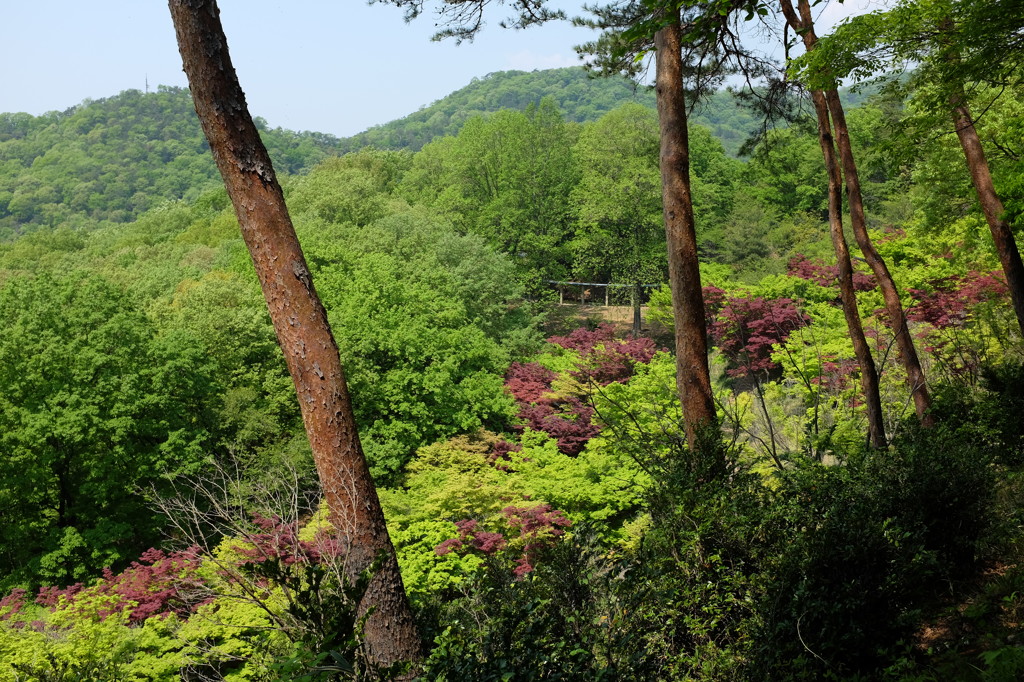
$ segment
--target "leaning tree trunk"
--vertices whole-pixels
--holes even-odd
[[[717,428],[717,418],[710,378],[705,310],[701,286],[689,167],[687,117],[682,75],[681,32],[678,8],[671,22],[655,34],[656,64],[656,90],[660,132],[660,163],[663,193],[663,204],[675,333],[677,384],[687,440],[691,449],[697,449],[702,432]]]
[[[897,287],[885,262],[875,247],[868,233],[858,170],[854,157],[844,109],[835,88],[823,92],[834,131],[845,180],[852,227],[856,241],[874,275],[881,292],[899,354],[907,375],[907,382],[919,421],[926,426],[932,425],[934,417],[930,414],[931,401],[924,372],[909,329]],[[783,11],[790,26],[801,35],[807,52],[814,50],[817,42],[809,0],[798,0],[799,18],[788,0],[783,0]]]
[[[823,92],[816,90],[811,92],[817,120],[819,141],[828,178],[828,206],[830,233],[837,262],[840,296],[848,329],[861,373],[862,390],[864,394],[869,428],[868,441],[873,448],[885,447],[886,442],[877,370],[863,330],[853,286],[853,275],[852,264],[842,225],[842,179],[836,155],[827,101]],[[780,0],[780,5],[787,22],[799,35],[809,29],[797,15],[790,0]]]
[[[1024,332],[1024,265],[1010,225],[1003,217],[1004,207],[995,189],[988,163],[968,106],[962,84],[950,99],[955,127],[976,192],[995,244],[996,248],[1010,291],[1012,304],[1023,336]]]
[[[919,421],[925,426],[934,425],[934,416],[930,413],[931,399],[927,386],[926,379],[915,345],[911,336],[898,290],[885,261],[875,247],[867,231],[861,188],[852,149],[844,111],[836,89],[831,89],[825,93],[834,128],[844,172],[853,232],[866,261],[871,268],[881,291],[895,341],[907,375],[907,381]],[[801,0],[801,6],[806,5],[806,0]]]
[[[828,176],[828,205],[830,232],[838,267],[838,282],[843,310],[858,363],[860,367],[862,388],[864,394],[869,428],[869,444],[875,448],[885,447],[886,441],[877,370],[863,330],[853,284],[853,272],[851,259],[843,230],[842,217],[842,182],[833,142],[826,99],[822,91],[812,91],[812,97],[818,122],[819,140]]]
[[[359,614],[369,613],[364,630],[366,651],[371,662],[383,666],[419,658],[421,647],[379,501],[358,437],[338,349],[314,286],[268,155],[250,115],[229,56],[215,0],[169,0],[169,4],[195,107],[236,213],[264,293],[274,328],[297,392],[306,429],[332,521],[343,541],[345,569],[351,580],[380,562],[358,607]]]

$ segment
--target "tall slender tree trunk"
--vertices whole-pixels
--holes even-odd
[[[934,425],[934,417],[931,413],[931,399],[925,376],[916,347],[911,336],[898,290],[885,261],[878,252],[868,234],[859,176],[853,154],[844,111],[836,89],[824,92],[830,111],[843,167],[852,227],[856,240],[865,259],[874,274],[883,298],[893,334],[907,377],[907,382],[919,421],[926,426]],[[801,5],[805,5],[807,0],[801,0]]]
[[[968,106],[963,86],[959,85],[950,99],[954,124],[976,192],[995,244],[996,248],[1010,291],[1012,303],[1022,335],[1024,337],[1024,265],[1010,225],[1003,217],[1004,207],[995,189],[988,163]]]
[[[717,418],[710,378],[705,310],[701,285],[689,170],[687,115],[682,76],[681,34],[679,10],[675,9],[671,22],[655,34],[656,64],[656,90],[660,132],[660,161],[663,195],[663,204],[675,333],[677,384],[688,444],[693,449],[698,447],[700,436],[706,429],[717,429]]]
[[[886,446],[886,440],[877,369],[864,333],[853,284],[853,268],[843,229],[842,218],[842,182],[832,137],[826,98],[821,91],[813,91],[812,96],[818,122],[819,140],[828,176],[828,205],[830,232],[838,267],[838,282],[841,300],[848,329],[861,372],[861,382],[865,400],[869,431],[869,443],[874,449]]]
[[[838,281],[841,300],[848,329],[861,372],[861,380],[867,411],[870,446],[877,448],[885,447],[886,441],[877,370],[863,330],[853,284],[853,270],[842,222],[842,177],[837,159],[830,118],[828,101],[824,92],[816,90],[811,92],[818,125],[819,141],[828,177],[828,205],[830,232],[838,268]],[[813,24],[800,18],[789,0],[780,0],[782,11],[789,25],[804,38],[807,46],[808,35],[813,39],[807,49],[812,49],[814,39]],[[807,5],[806,0],[799,0],[801,13]]]
[[[298,241],[268,155],[250,115],[229,55],[215,0],[169,0],[169,4],[195,107],[236,213],[264,293],[274,328],[297,392],[306,429],[332,521],[344,543],[346,572],[352,579],[381,561],[358,608],[361,614],[369,613],[364,630],[366,650],[371,662],[384,666],[421,657],[421,647],[379,501],[358,437],[339,353]]]
[[[885,261],[878,252],[868,234],[859,175],[854,156],[844,109],[836,88],[823,91],[830,115],[845,181],[852,229],[859,247],[875,278],[881,292],[895,342],[907,376],[907,382],[918,418],[923,425],[931,426],[935,418],[930,414],[931,400],[924,372],[914,343],[910,333],[898,290]],[[792,27],[800,33],[807,51],[814,50],[817,42],[809,0],[798,0],[799,16],[787,14],[787,19]]]

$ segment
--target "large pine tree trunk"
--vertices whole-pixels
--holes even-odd
[[[365,644],[370,661],[383,666],[419,658],[421,647],[373,481],[360,445],[338,349],[314,286],[268,155],[250,115],[228,53],[227,45],[215,0],[169,0],[169,4],[195,107],[236,213],[264,293],[275,331],[298,395],[303,418],[332,521],[344,543],[346,572],[353,579],[377,561],[382,561],[358,607],[360,614],[372,609],[365,625]]]
[[[660,131],[660,163],[663,193],[663,204],[675,333],[677,382],[687,440],[691,449],[698,448],[700,434],[717,428],[717,418],[710,378],[705,310],[701,286],[690,178],[687,118],[682,76],[681,35],[679,11],[675,10],[674,20],[655,35],[656,61],[656,89]]]
[[[963,87],[950,98],[955,127],[976,192],[995,244],[996,248],[1009,288],[1013,307],[1023,336],[1024,332],[1024,265],[1011,228],[1003,217],[1004,207],[995,189],[987,160],[969,109]]]

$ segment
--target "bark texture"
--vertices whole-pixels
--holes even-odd
[[[687,116],[682,77],[681,34],[679,11],[675,10],[670,22],[655,35],[656,65],[656,92],[660,131],[660,164],[663,194],[663,203],[675,333],[677,384],[688,443],[692,450],[698,447],[699,436],[706,430],[717,428],[717,419],[709,372],[707,330],[699,267],[689,168]]]
[[[838,282],[841,300],[848,329],[861,372],[862,390],[864,394],[869,428],[869,442],[872,448],[885,448],[886,440],[877,369],[863,330],[853,283],[853,268],[843,229],[842,216],[842,181],[832,136],[826,99],[822,92],[816,90],[812,95],[818,123],[819,139],[828,176],[828,199],[830,234],[838,266]]]
[[[1010,225],[1003,217],[1004,209],[1002,202],[995,190],[989,166],[969,109],[962,84],[950,99],[955,127],[976,192],[991,233],[1010,290],[1012,303],[1021,331],[1024,337],[1024,265]]]
[[[932,426],[934,418],[930,413],[931,401],[924,372],[914,343],[910,333],[898,290],[885,261],[878,252],[868,234],[860,181],[844,111],[837,89],[823,91],[835,136],[834,142],[838,150],[845,182],[852,230],[865,260],[871,269],[881,292],[895,343],[907,376],[907,382],[918,418],[924,426]],[[814,50],[817,42],[809,0],[798,0],[799,17],[793,10],[788,0],[783,0],[784,13],[790,26],[801,35],[806,51]]]
[[[306,429],[332,521],[344,540],[346,572],[354,578],[378,560],[382,562],[359,606],[360,614],[372,609],[365,625],[365,645],[371,662],[384,666],[421,657],[421,647],[379,501],[358,437],[338,349],[313,283],[268,155],[250,115],[229,56],[215,0],[169,0],[179,46],[197,112],[236,213],[263,290],[274,327],[297,392]]]

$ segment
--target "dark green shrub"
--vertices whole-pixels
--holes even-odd
[[[901,652],[922,618],[951,579],[964,576],[976,567],[977,550],[990,521],[995,478],[984,449],[951,437],[940,430],[916,430],[885,450],[858,454],[839,467],[805,462],[783,475],[774,508],[777,525],[785,527],[786,543],[778,547],[774,563],[764,565],[765,589],[760,606],[761,623],[754,663],[755,679],[821,679],[873,674]]]
[[[577,529],[574,535],[545,550],[532,572],[517,578],[513,553],[488,555],[486,569],[462,598],[439,608],[443,628],[435,637],[435,644],[420,678],[426,680],[620,680],[614,642],[621,617],[615,594],[616,562],[607,556],[591,532]]]

